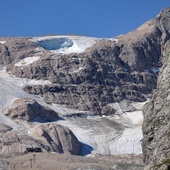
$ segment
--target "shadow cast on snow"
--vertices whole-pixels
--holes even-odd
[[[82,146],[80,154],[81,156],[85,156],[92,153],[93,149],[92,147],[84,143],[80,142]]]

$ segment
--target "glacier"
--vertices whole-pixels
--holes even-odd
[[[37,42],[39,45],[47,50],[58,50],[64,48],[70,48],[74,44],[72,40],[67,38],[53,38],[49,39],[46,39],[38,41]]]
[[[34,37],[30,39],[29,40],[34,42],[38,44],[38,45],[46,50],[50,51],[54,53],[67,54],[76,53],[80,53],[85,52],[85,50],[93,46],[97,41],[107,39],[105,38],[89,37],[85,36],[71,35],[56,35],[54,36]],[[112,38],[111,38],[107,40],[109,40],[114,42],[118,42],[118,39]]]
[[[32,41],[36,43],[41,47],[54,53],[66,54],[75,53],[80,53],[84,52],[87,48],[92,47],[97,41],[101,39],[101,38],[90,37],[82,36],[72,36],[56,35],[58,36],[53,36],[37,37],[31,38],[30,41]]]

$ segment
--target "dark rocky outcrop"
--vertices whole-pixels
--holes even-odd
[[[157,88],[153,93],[151,101],[145,105],[143,112],[144,116],[143,129],[143,151],[145,166],[146,164],[145,170],[166,170],[168,166],[169,164],[170,166],[170,108],[169,110],[170,104],[170,73],[169,75],[170,69],[170,41],[168,41],[165,45],[163,51],[163,56],[162,61],[163,65],[160,72],[158,79],[157,86]],[[170,17],[169,14],[167,20],[169,19],[169,24],[170,22]],[[166,27],[167,30],[170,31],[170,25],[168,28]],[[164,14],[160,14],[161,17]],[[165,11],[161,12],[164,13]]]
[[[3,110],[3,114],[13,119],[18,119],[27,121],[48,122],[57,120],[58,116],[57,113],[50,109],[40,105],[36,100],[28,98],[21,98],[23,99],[18,99],[14,101],[10,107]]]

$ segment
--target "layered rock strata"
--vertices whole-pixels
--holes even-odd
[[[52,84],[40,85],[25,85],[24,90],[32,94],[40,95],[45,99],[47,103],[53,103],[65,105],[72,108],[82,110],[89,111],[100,115],[106,112],[107,107],[110,114],[115,114],[114,110],[106,106],[110,103],[119,102],[125,99],[132,101],[146,101],[146,95],[150,94],[152,90],[156,88],[157,74],[161,65],[160,60],[162,45],[169,37],[168,26],[165,21],[168,14],[168,9],[160,13],[156,18],[149,21],[137,29],[127,34],[110,39],[96,39],[94,44],[83,52],[79,53],[58,53],[45,49],[35,42],[30,38],[5,38],[6,44],[0,44],[0,54],[1,58],[0,63],[7,65],[7,71],[19,77],[24,78],[40,80],[48,80]],[[68,35],[66,39],[70,39]]]
[[[144,161],[146,166],[145,170],[168,170],[168,166],[170,166],[170,73],[170,40],[165,46],[162,60],[163,64],[158,78],[157,87],[152,96],[152,98],[150,102],[146,104],[143,110],[144,117],[143,128],[143,149]]]

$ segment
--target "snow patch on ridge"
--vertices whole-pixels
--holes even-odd
[[[116,42],[118,42],[118,39],[116,38],[109,38],[109,40]]]
[[[48,80],[41,80],[31,79],[23,78],[22,81],[23,85],[48,85],[53,84]]]
[[[6,41],[0,41],[0,44],[4,44],[2,45],[6,44]]]
[[[53,36],[39,37],[35,37],[31,39],[30,40],[37,43],[38,44],[42,47],[55,53],[61,53],[65,54],[74,53],[81,53],[85,51],[88,48],[94,45],[100,38],[89,37],[81,36],[66,36],[62,35],[64,36]]]
[[[28,57],[23,59],[16,63],[15,62],[15,66],[26,66],[31,64],[36,61],[40,59],[40,56],[31,56],[33,57]]]

